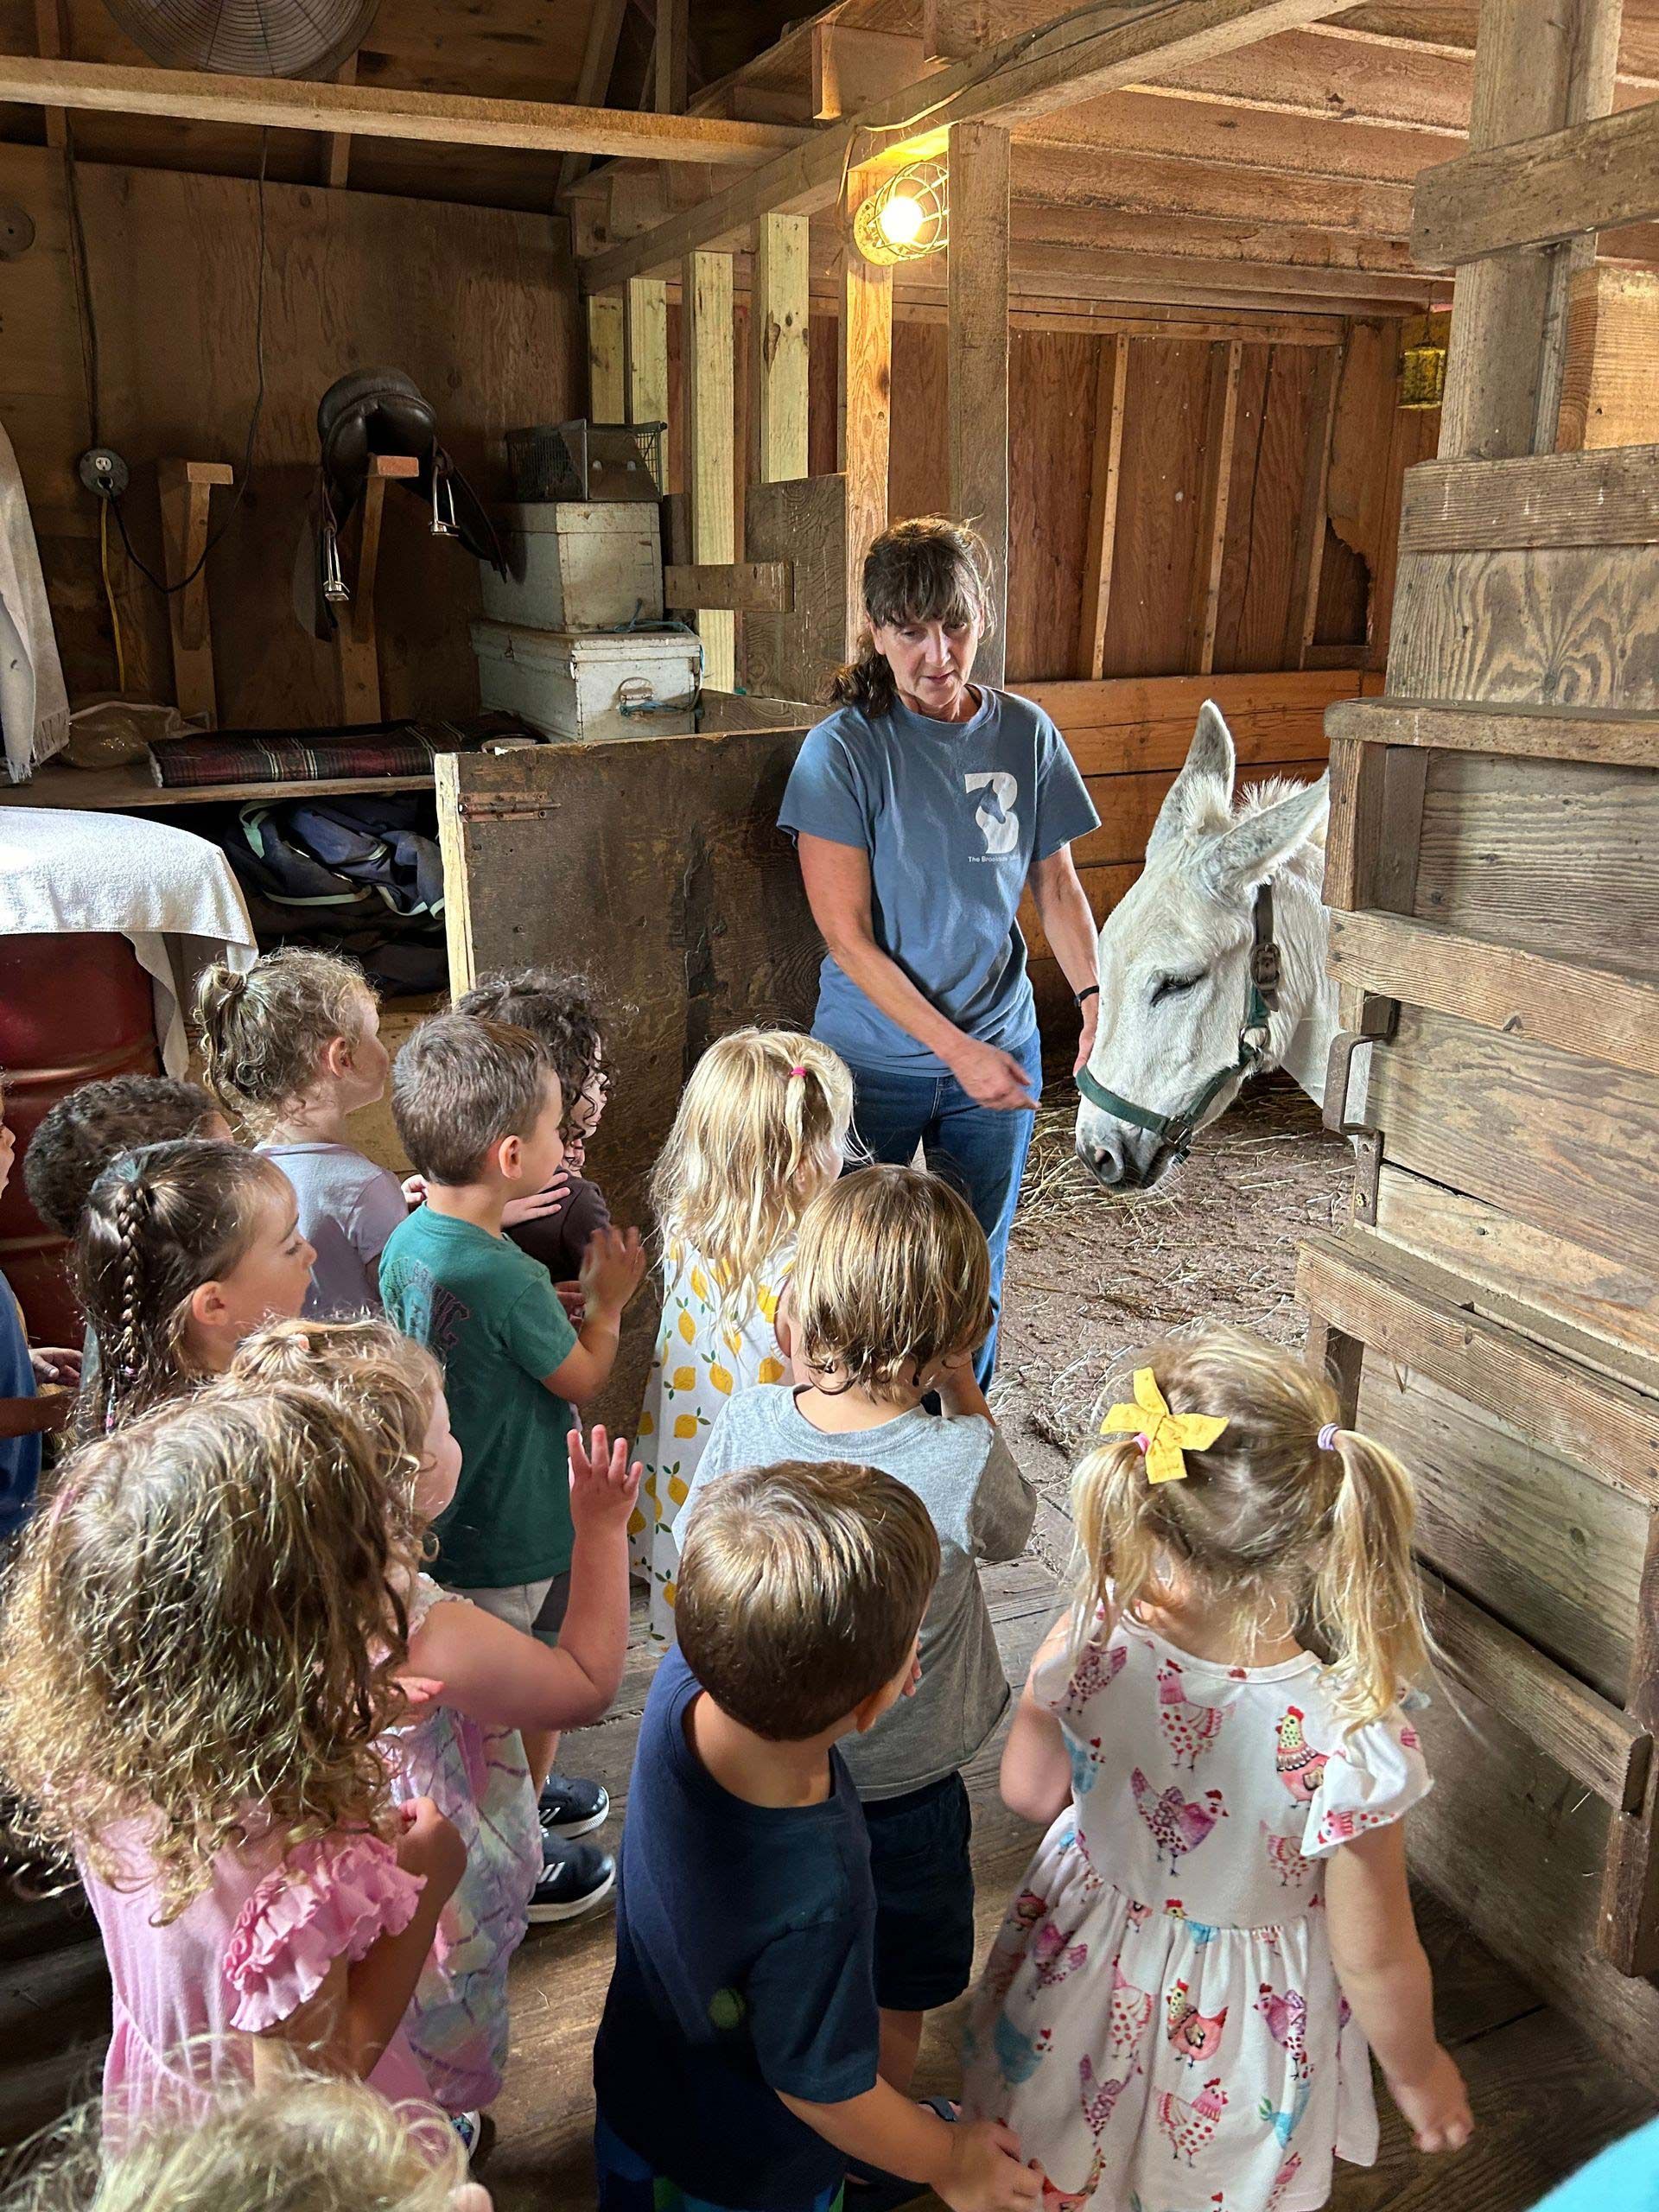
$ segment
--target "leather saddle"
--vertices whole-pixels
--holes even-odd
[[[339,560],[338,537],[361,499],[373,455],[413,456],[420,465],[416,477],[394,480],[420,498],[428,507],[433,535],[456,537],[467,551],[506,575],[506,559],[490,516],[439,441],[435,411],[410,378],[397,370],[380,368],[353,372],[333,385],[320,401],[317,421],[320,445],[320,471],[295,564],[293,603],[302,626],[325,643],[336,634],[335,606],[350,597]]]

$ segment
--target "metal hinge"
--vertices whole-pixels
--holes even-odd
[[[462,795],[458,800],[458,812],[463,821],[522,819],[531,820],[546,818],[558,810],[556,802],[536,804],[514,798]]]
[[[1353,1119],[1349,1111],[1349,1100],[1355,1054],[1366,1046],[1367,1092],[1372,1047],[1392,1039],[1396,1031],[1400,1009],[1398,1000],[1366,994],[1362,1001],[1358,1027],[1340,1033],[1332,1040],[1327,1066],[1323,1114],[1325,1127],[1353,1140],[1356,1163],[1351,1217],[1360,1224],[1376,1225],[1380,1174],[1383,1152],[1383,1133],[1363,1119]]]

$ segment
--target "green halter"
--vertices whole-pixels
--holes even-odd
[[[1270,1013],[1276,1007],[1281,962],[1274,935],[1272,884],[1264,882],[1256,892],[1252,910],[1253,937],[1244,1012],[1238,1035],[1236,1060],[1208,1080],[1184,1109],[1169,1115],[1156,1114],[1104,1088],[1084,1065],[1075,1078],[1079,1092],[1090,1104],[1154,1135],[1178,1161],[1187,1155],[1194,1135],[1211,1103],[1229,1080],[1253,1073],[1265,1058]]]

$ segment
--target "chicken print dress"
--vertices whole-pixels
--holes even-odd
[[[1033,1680],[1033,1694],[1058,1718],[1072,1764],[1072,1801],[1041,1843],[1001,1931],[973,2003],[964,2043],[964,2115],[1005,2120],[1043,2175],[1049,2212],[1311,2212],[1330,2196],[1333,2158],[1372,2164],[1378,2138],[1367,2045],[1340,1994],[1324,1920],[1324,1859],[1345,1840],[1402,1816],[1431,1786],[1415,1733],[1398,1713],[1346,1733],[1313,1656],[1252,1670],[1198,1659],[1131,1622],[1096,1633],[1075,1657],[1069,1645]]]

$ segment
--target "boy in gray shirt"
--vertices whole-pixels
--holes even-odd
[[[974,1939],[969,1802],[960,1775],[1000,1722],[1011,1698],[978,1575],[979,1564],[1020,1557],[1035,1517],[1035,1497],[997,1429],[973,1375],[973,1355],[990,1324],[989,1262],[985,1237],[966,1202],[933,1174],[884,1165],[841,1179],[806,1209],[779,1334],[795,1362],[798,1385],[759,1387],[729,1401],[714,1422],[678,1525],[687,1527],[701,1490],[725,1471],[787,1462],[855,1461],[898,1479],[925,1503],[940,1541],[942,1567],[921,1629],[920,1678],[915,1692],[842,1747],[868,1821],[877,1905],[875,1955],[883,2077],[905,2090],[912,2075],[925,2012],[959,1996],[971,1979]],[[944,1412],[935,1416],[921,1402],[937,1390]]]

